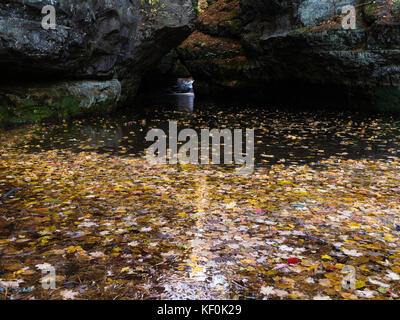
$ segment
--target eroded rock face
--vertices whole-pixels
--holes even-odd
[[[274,67],[268,60],[268,56],[279,62],[275,71],[280,71],[284,78],[288,75],[280,68],[284,65],[291,73],[293,77],[311,81],[332,82],[349,86],[389,85],[400,81],[400,29],[399,20],[395,17],[387,22],[382,18],[370,25],[366,24],[363,19],[362,3],[360,8],[356,30],[343,30],[341,23],[342,17],[335,15],[343,5],[345,1],[337,0],[330,0],[323,4],[319,4],[312,0],[282,1],[276,15],[276,19],[271,22],[268,17],[260,16],[254,0],[243,0],[243,9],[248,14],[252,12],[256,19],[244,19],[243,45],[249,49],[249,54],[266,57],[258,60],[266,66]],[[346,1],[347,4],[360,5],[358,1]],[[281,22],[277,25],[276,21],[286,21],[284,28]],[[383,5],[388,0],[378,1]],[[320,11],[316,9],[319,5]]]
[[[10,86],[3,86],[1,90],[0,103],[0,123],[14,123],[37,122],[45,119],[60,120],[86,113],[90,114],[106,113],[112,111],[118,104],[121,100],[121,83],[116,79],[110,80],[102,80],[58,81],[50,83],[25,83],[21,86],[14,85]]]
[[[161,0],[150,5],[148,1],[136,0],[56,0],[51,1],[31,0],[2,0],[0,4],[0,65],[3,81],[8,83],[11,78],[20,89],[23,85],[21,80],[29,80],[53,82],[55,80],[85,80],[108,81],[116,78],[121,87],[120,103],[133,96],[136,91],[143,73],[169,51],[176,46],[190,34],[195,16],[191,0]],[[55,30],[46,30],[42,28],[42,8],[51,3],[56,9],[57,26]],[[58,83],[52,89],[59,88]]]
[[[380,0],[373,4],[369,1],[337,0],[320,1],[314,0],[219,0],[200,17],[197,29],[178,49],[185,65],[196,79],[204,79],[210,77],[214,83],[210,85],[210,80],[205,84],[210,88],[216,86],[222,91],[226,89],[257,88],[259,92],[270,94],[289,83],[295,87],[300,85],[304,87],[319,86],[338,88],[338,94],[346,96],[343,100],[351,102],[348,98],[365,96],[365,100],[386,109],[400,109],[400,20],[398,3],[388,0]],[[350,4],[357,6],[357,22],[355,31],[342,29],[341,7]],[[231,43],[235,50],[220,51],[222,42]],[[208,52],[208,60],[204,59],[204,52]],[[225,19],[217,20],[223,12]]]

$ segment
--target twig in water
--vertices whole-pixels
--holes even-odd
[[[0,199],[1,202],[3,202],[7,200],[7,198],[8,198],[17,191],[20,189],[18,188],[13,188],[13,189],[5,193]]]

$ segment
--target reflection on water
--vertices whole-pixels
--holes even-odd
[[[41,220],[44,206],[41,201],[56,200],[48,206],[64,219],[48,221],[48,230],[65,231],[66,239],[72,239],[94,253],[106,250],[107,271],[134,283],[132,297],[141,298],[146,297],[166,299],[203,299],[262,298],[260,286],[281,269],[284,273],[287,259],[301,256],[306,249],[314,260],[315,244],[311,243],[304,249],[306,225],[288,216],[288,210],[296,217],[307,218],[311,228],[334,242],[336,235],[344,236],[337,224],[321,223],[321,221],[352,221],[360,216],[347,214],[349,206],[361,207],[366,218],[377,226],[373,237],[364,241],[376,241],[376,237],[388,237],[376,220],[385,219],[385,230],[397,223],[397,172],[388,170],[380,163],[367,166],[363,174],[358,175],[363,161],[342,167],[336,159],[318,169],[296,165],[303,163],[318,165],[320,161],[332,157],[340,159],[389,159],[400,155],[400,122],[398,118],[368,114],[319,110],[291,110],[244,103],[195,101],[192,92],[154,96],[133,107],[105,117],[34,126],[28,130],[20,127],[24,151],[36,152],[30,159],[47,159],[42,163],[20,161],[20,171],[29,179],[21,179],[22,183],[33,180],[29,185],[38,192],[15,201],[25,209],[10,211],[10,217],[19,215],[18,227],[27,223],[21,230],[32,230],[32,239],[38,234],[24,215],[28,206],[36,206]],[[198,132],[203,128],[255,128],[255,155],[258,166],[280,163],[271,170],[262,168],[250,178],[240,178],[228,168],[185,166],[150,167],[147,163],[134,166],[135,161],[126,155],[141,155],[148,145],[144,137],[151,128],[159,128],[167,132],[171,120],[178,121],[179,129],[192,128]],[[114,256],[111,246],[128,255],[135,253],[133,266],[140,262],[136,270],[122,271],[127,268],[122,255]],[[94,249],[84,236],[98,235],[100,230],[105,236],[101,249]],[[117,155],[112,159],[91,154],[71,154],[80,150]],[[58,163],[52,161],[58,152],[40,152],[55,149],[68,150]],[[121,298],[127,293],[126,288],[110,278],[114,290],[121,290]],[[77,225],[76,216],[71,214],[77,208],[87,216]],[[14,171],[20,149],[6,168]],[[62,242],[62,248],[67,247],[61,233],[50,240]],[[91,260],[93,265],[104,266],[104,260]],[[363,234],[358,233],[350,243],[357,243]],[[296,281],[289,278],[280,289]],[[38,173],[34,180],[30,176],[38,166]],[[85,226],[85,233],[76,229]],[[366,197],[362,201],[356,192]],[[4,181],[12,174],[6,173]],[[391,170],[398,164],[391,164]]]
[[[142,95],[140,98],[140,103],[151,108],[161,105],[172,109],[181,111],[194,112],[194,103],[195,95],[193,87],[194,79],[190,77],[188,78],[179,78],[174,82],[167,84],[165,89],[149,94]]]
[[[181,78],[162,91],[141,96],[133,106],[104,117],[74,121],[60,125],[42,125],[26,144],[30,150],[63,148],[78,152],[83,150],[104,153],[134,155],[143,155],[145,150],[151,145],[145,138],[148,131],[154,128],[162,129],[168,136],[169,121],[178,121],[178,130],[189,128],[196,130],[199,137],[201,128],[216,129],[255,129],[255,164],[259,166],[280,163],[285,165],[303,163],[317,163],[321,160],[332,157],[357,159],[362,158],[385,158],[399,155],[400,123],[398,117],[363,113],[318,109],[307,110],[280,108],[240,101],[207,101],[195,100],[192,78]]]
[[[187,128],[195,129],[200,137],[201,128],[255,129],[255,162],[258,166],[279,163],[287,165],[301,163],[317,163],[321,160],[331,157],[358,159],[363,158],[385,158],[399,155],[400,122],[398,118],[372,114],[318,110],[300,110],[278,109],[241,103],[195,101],[193,95],[183,94],[177,95],[167,94],[163,96],[153,96],[144,100],[133,108],[121,110],[111,116],[82,120],[77,120],[60,125],[52,124],[38,126],[36,132],[26,144],[31,151],[62,148],[78,152],[83,150],[104,153],[135,155],[142,155],[151,142],[146,142],[145,137],[148,131],[157,127],[168,134],[169,121],[178,121],[178,131]]]
[[[194,94],[192,93],[175,93],[177,94],[173,94],[169,95],[169,97],[172,101],[170,102],[175,105],[176,109],[189,112],[193,112],[194,110]]]
[[[190,254],[185,262],[187,268],[182,271],[176,271],[160,277],[159,284],[165,288],[161,298],[165,299],[183,300],[192,299],[229,299],[231,292],[228,288],[230,272],[227,270],[215,267],[215,263],[208,258],[213,255],[212,250],[216,243],[216,239],[207,237],[207,225],[209,216],[207,214],[212,208],[210,201],[209,189],[212,188],[207,182],[207,172],[200,172],[200,174],[194,178],[195,184],[195,192],[197,196],[193,203],[195,209],[194,212],[197,218],[191,229],[186,232],[186,235],[190,233],[191,239],[189,243],[188,250]],[[180,197],[181,202],[192,201],[185,198],[186,194],[181,194]]]

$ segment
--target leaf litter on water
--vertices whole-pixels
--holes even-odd
[[[299,155],[274,156],[268,153],[260,157],[262,165],[249,177],[235,175],[234,168],[220,166],[164,165],[150,166],[140,155],[95,149],[114,137],[90,137],[90,149],[71,133],[67,124],[34,126],[1,131],[0,186],[2,195],[15,190],[0,202],[0,289],[3,298],[28,299],[238,299],[398,299],[400,286],[399,207],[400,165],[394,146],[399,146],[398,135],[392,139],[378,134],[386,124],[372,120],[366,124],[368,130],[358,130],[353,122],[348,129],[329,128],[328,132],[339,139],[344,147],[335,154],[321,156],[323,147],[305,143],[313,136],[327,131],[323,121],[310,120],[303,126],[285,119],[271,127],[258,119],[248,122],[248,127],[257,124],[278,146],[289,143],[294,150],[308,150],[304,159],[312,154],[318,158],[318,165],[302,162]],[[345,156],[352,143],[358,139],[366,143],[365,148],[390,150],[387,155],[378,158]],[[50,265],[56,268],[56,290],[46,290],[41,287],[42,270]],[[355,267],[355,289],[343,289],[344,266]],[[68,132],[59,139],[51,133],[60,129]],[[106,121],[102,124],[105,131],[110,130]],[[79,119],[77,126],[86,129]],[[56,141],[64,141],[65,147]],[[72,144],[65,142],[66,136]]]

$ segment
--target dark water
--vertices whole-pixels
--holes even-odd
[[[151,143],[145,140],[146,133],[153,128],[161,128],[168,136],[168,122],[174,120],[178,122],[178,129],[191,128],[199,132],[201,128],[218,129],[255,129],[255,156],[257,165],[268,165],[277,163],[290,164],[302,163],[315,164],[319,161],[333,156],[345,159],[374,158],[386,158],[399,155],[400,127],[400,117],[360,112],[349,112],[319,109],[302,110],[265,105],[261,102],[255,103],[232,101],[199,101],[194,97],[187,94],[179,95],[162,95],[146,96],[135,106],[121,110],[111,115],[57,124],[51,124],[38,126],[30,141],[25,142],[25,148],[29,151],[56,149],[69,149],[75,152],[86,151],[124,155],[142,155],[144,151]]]
[[[154,273],[131,277],[139,284],[134,293],[136,298],[191,299],[231,299],[235,297],[247,299],[262,298],[259,288],[261,281],[271,281],[269,275],[259,274],[259,270],[272,268],[266,258],[279,257],[272,250],[271,239],[274,246],[285,243],[283,233],[272,233],[258,226],[259,212],[253,212],[244,200],[252,200],[253,195],[269,192],[271,188],[264,189],[263,180],[253,181],[248,185],[229,174],[223,178],[208,177],[208,169],[194,170],[181,173],[173,171],[174,179],[161,182],[155,173],[136,171],[135,184],[139,192],[134,192],[131,200],[134,211],[134,219],[138,218],[138,229],[154,225],[154,231],[136,231],[129,239],[134,239],[144,256],[141,265],[156,268]],[[161,128],[168,134],[168,125],[171,120],[178,121],[179,129],[192,128],[198,131],[203,128],[230,129],[255,129],[255,156],[258,167],[280,163],[287,165],[303,164],[318,165],[319,161],[332,157],[356,159],[388,159],[399,156],[400,130],[400,119],[394,116],[316,109],[303,110],[239,101],[200,101],[189,95],[157,95],[145,98],[137,105],[107,116],[76,120],[59,124],[45,124],[32,126],[34,131],[18,128],[28,138],[20,147],[29,152],[58,149],[69,150],[74,152],[91,151],[123,157],[127,155],[141,155],[150,144],[145,141],[146,133],[152,128]],[[271,204],[268,215],[278,223],[287,223],[286,218],[279,215],[281,206],[289,205],[294,212],[306,205],[278,186],[270,199],[262,198],[265,203]],[[81,198],[88,212],[94,215],[87,221],[95,223],[94,227],[86,229],[87,235],[98,235],[100,220],[117,221],[115,213],[109,214],[110,198],[101,201]],[[75,215],[66,219],[71,224],[59,229],[68,230],[64,238],[57,236],[63,248],[77,229]],[[241,267],[244,254],[262,260],[261,266],[251,272]],[[165,193],[141,193],[143,181],[147,185],[157,186],[158,190],[168,190],[168,202],[158,196]],[[318,225],[319,230],[333,239],[335,229],[328,223],[312,222]],[[59,208],[51,209],[61,213],[76,210],[74,201],[67,208],[67,202],[60,201]],[[226,206],[225,199],[236,200],[239,211],[233,211]],[[328,212],[324,202],[318,202],[321,209],[318,213],[337,215],[336,209]],[[70,192],[63,180],[69,180],[63,177],[56,188]],[[296,236],[293,245],[304,247],[303,239]],[[121,264],[112,259],[115,270],[121,273]],[[28,196],[26,201],[35,200],[36,194]],[[374,210],[371,200],[367,197],[368,207]],[[122,246],[120,237],[117,233],[114,239]],[[383,206],[379,210],[390,208],[379,198]],[[215,188],[220,188],[223,192],[214,195]],[[162,177],[170,177],[160,171],[155,171]],[[316,190],[311,182],[309,192]],[[239,249],[239,245],[245,244],[246,250]],[[39,198],[38,205],[42,206],[43,199]],[[168,254],[165,260],[159,253]],[[394,185],[389,185],[386,190],[392,190]],[[378,175],[378,171],[372,173],[372,178]],[[239,282],[235,279],[243,279],[249,282]],[[124,216],[131,216],[121,212],[120,218]],[[23,224],[29,221],[23,216]],[[11,212],[26,212],[22,209]],[[312,244],[306,248],[317,248]],[[331,201],[330,195],[325,201]]]

